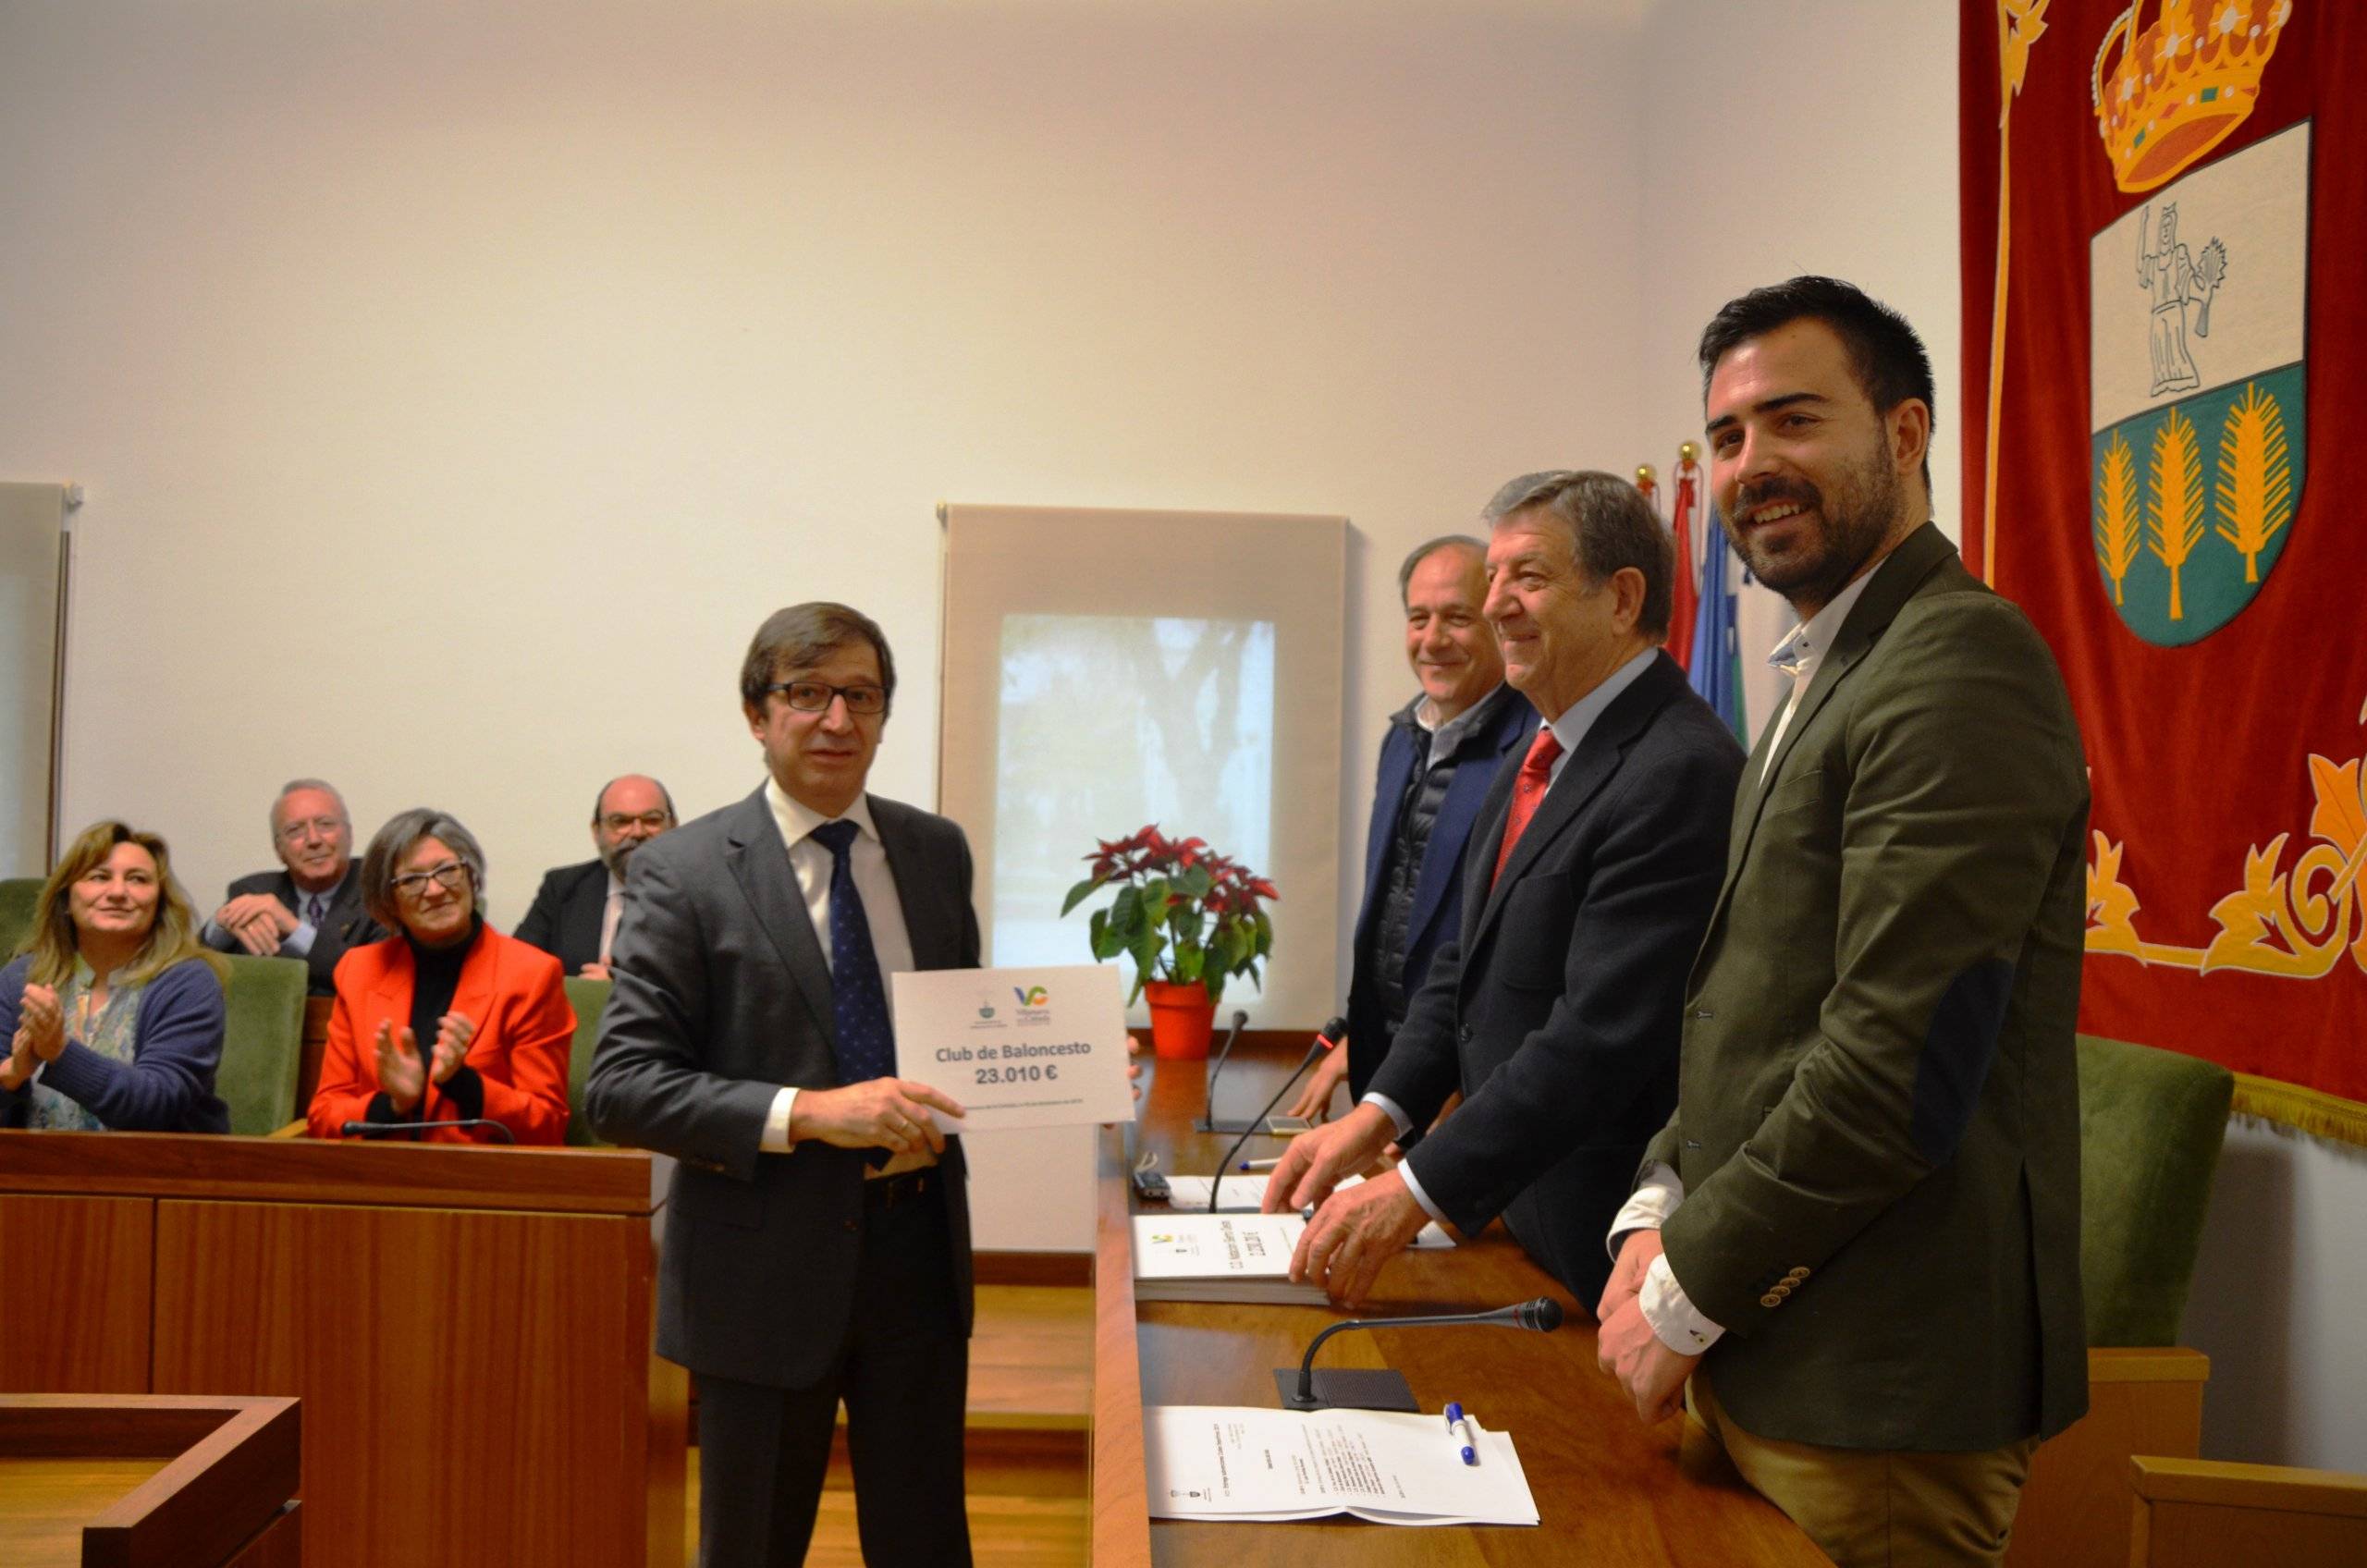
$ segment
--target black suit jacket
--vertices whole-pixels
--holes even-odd
[[[864,1154],[810,1141],[783,1155],[760,1153],[760,1137],[779,1086],[837,1087],[831,978],[770,808],[764,790],[646,842],[629,861],[626,901],[610,958],[614,985],[583,1098],[591,1124],[602,1138],[677,1157],[660,1270],[658,1353],[699,1373],[789,1390],[813,1384],[833,1364],[846,1330],[861,1241]],[[971,901],[972,862],[963,834],[951,821],[873,795],[868,803],[889,863],[918,968],[975,967],[981,940]],[[948,1307],[965,1334],[971,1320],[971,1268],[964,1162],[958,1139],[948,1139],[938,1190],[947,1206],[958,1289]]]
[[[1556,778],[1499,877],[1491,882],[1517,767],[1498,773],[1467,855],[1460,939],[1441,950],[1371,1087],[1424,1125],[1457,1088],[1466,1099],[1407,1159],[1417,1182],[1461,1231],[1474,1234],[1500,1214],[1525,1247],[1590,1307],[1608,1278],[1607,1226],[1630,1192],[1638,1158],[1676,1102],[1682,989],[1719,888],[1742,753],[1731,731],[1688,687],[1682,669],[1662,653],[1595,722]]]
[[[511,935],[558,958],[566,974],[575,974],[597,961],[607,897],[607,867],[597,858],[591,861],[551,870],[544,877],[530,909]]]
[[[349,860],[347,873],[329,906],[324,928],[318,928],[306,958],[309,994],[333,996],[335,966],[349,949],[383,939],[390,934],[368,916],[362,907],[358,858]],[[291,876],[284,868],[276,872],[258,872],[230,882],[224,901],[258,892],[270,893],[301,919],[303,896],[297,890]],[[209,920],[207,943],[224,952],[242,952],[246,949],[227,932],[216,934]]]

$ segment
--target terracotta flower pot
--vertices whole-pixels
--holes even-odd
[[[1147,981],[1143,991],[1150,1008],[1154,1050],[1156,1058],[1203,1060],[1208,1055],[1216,1005],[1202,984]]]

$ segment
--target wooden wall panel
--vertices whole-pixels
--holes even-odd
[[[303,1519],[306,1557],[363,1567],[426,1562],[568,1563],[572,1568],[625,1568],[665,1558],[644,1514],[651,1468],[671,1466],[671,1491],[681,1493],[681,1450],[655,1436],[649,1397],[653,1260],[646,1219],[313,1205],[164,1201],[157,1217],[155,1387],[160,1391],[294,1394],[304,1402]]]
[[[0,1389],[14,1392],[136,1393],[148,1391],[150,1371],[149,1297],[153,1203],[144,1199],[8,1194],[0,1195],[0,1329],[9,1348],[0,1362]]]

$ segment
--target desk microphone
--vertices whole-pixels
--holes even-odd
[[[1368,1319],[1349,1319],[1326,1327],[1310,1343],[1297,1369],[1274,1369],[1281,1404],[1291,1409],[1351,1408],[1413,1411],[1419,1409],[1402,1374],[1388,1369],[1327,1369],[1318,1374],[1312,1366],[1318,1350],[1330,1337],[1343,1330],[1490,1324],[1549,1333],[1561,1326],[1565,1317],[1560,1304],[1550,1297],[1540,1297],[1488,1312]]]
[[[1199,1132],[1217,1134],[1243,1130],[1220,1126],[1214,1119],[1214,1087],[1248,1017],[1245,1010],[1236,1010],[1233,1013],[1225,1038],[1208,1072],[1204,1091],[1204,1111],[1195,1127]]]
[[[514,1145],[516,1141],[513,1132],[498,1121],[480,1118],[424,1121],[376,1122],[366,1121],[347,1121],[340,1125],[341,1135],[369,1137],[374,1133],[429,1131],[447,1129],[489,1128],[498,1133],[502,1143]]]
[[[1218,1202],[1224,1172],[1231,1169],[1246,1139],[1259,1130],[1281,1099],[1320,1056],[1337,1048],[1346,1036],[1348,1026],[1345,1018],[1334,1017],[1327,1022],[1318,1033],[1302,1061],[1229,1149],[1217,1168],[1217,1173],[1211,1180],[1211,1194],[1208,1211],[1218,1212]]]

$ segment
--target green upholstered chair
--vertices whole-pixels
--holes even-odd
[[[309,966],[299,958],[229,956],[230,975],[226,990],[227,1014],[223,1059],[217,1072],[216,1092],[227,1108],[233,1134],[265,1136],[302,1113],[296,1101]]]
[[[569,1085],[570,1118],[565,1140],[570,1146],[589,1147],[609,1146],[595,1136],[584,1116],[583,1107],[583,1085],[596,1047],[600,1019],[611,989],[611,981],[570,976],[562,982],[577,1020],[570,1053]]]
[[[0,963],[4,963],[15,955],[18,947],[30,931],[34,909],[43,880],[40,878],[0,879]]]
[[[2082,1171],[2082,1273],[2090,1345],[2096,1347],[2177,1345],[2232,1098],[2234,1074],[2215,1063],[2168,1051],[2083,1035],[2079,1038]]]

